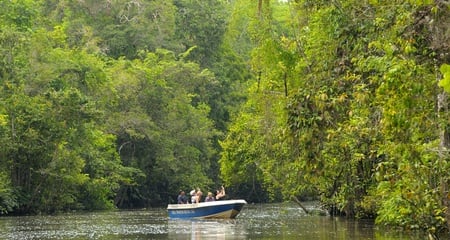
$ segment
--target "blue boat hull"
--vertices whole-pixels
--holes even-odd
[[[209,202],[205,202],[194,204],[168,204],[168,213],[170,218],[234,218],[238,215],[242,208],[246,204],[246,200],[225,200],[221,201]]]

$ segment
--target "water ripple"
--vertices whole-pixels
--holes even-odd
[[[247,204],[237,219],[230,220],[172,220],[168,219],[166,208],[131,211],[118,211],[62,214],[54,216],[38,216],[0,217],[0,239],[26,240],[39,239],[172,239],[319,239],[375,239],[379,240],[412,239],[423,239],[423,236],[406,235],[378,229],[374,226],[373,221],[355,221],[327,216],[311,215],[305,214],[303,210],[296,205],[290,204]],[[308,210],[318,210],[316,203],[304,203]]]

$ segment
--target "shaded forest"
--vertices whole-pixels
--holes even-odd
[[[374,218],[378,224],[427,231],[433,236],[450,229],[449,99],[450,80],[450,4],[444,0],[410,0],[394,1],[372,0],[296,0],[286,1],[264,0],[99,0],[17,0],[0,2],[0,147],[0,214],[49,213],[72,210],[91,210],[164,206],[174,201],[178,191],[199,187],[208,191],[225,184],[230,198],[244,198],[250,202],[271,202],[317,198],[330,214],[356,218]]]

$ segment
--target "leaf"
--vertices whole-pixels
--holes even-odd
[[[443,75],[443,79],[439,82],[439,86],[443,87],[445,91],[450,93],[450,65],[446,64],[443,64],[440,68],[440,70]]]

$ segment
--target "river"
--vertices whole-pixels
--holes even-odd
[[[127,211],[88,212],[83,213],[77,212],[54,215],[24,216],[14,216],[0,217],[0,239],[143,239],[293,239],[350,239],[354,240],[363,239],[371,240],[420,239],[426,239],[424,235],[392,231],[388,229],[381,229],[374,226],[373,221],[367,220],[350,220],[328,216],[306,215],[297,205],[289,204],[247,204],[235,220],[169,220],[166,209],[161,208]],[[315,203],[304,203],[308,209],[316,209]]]

